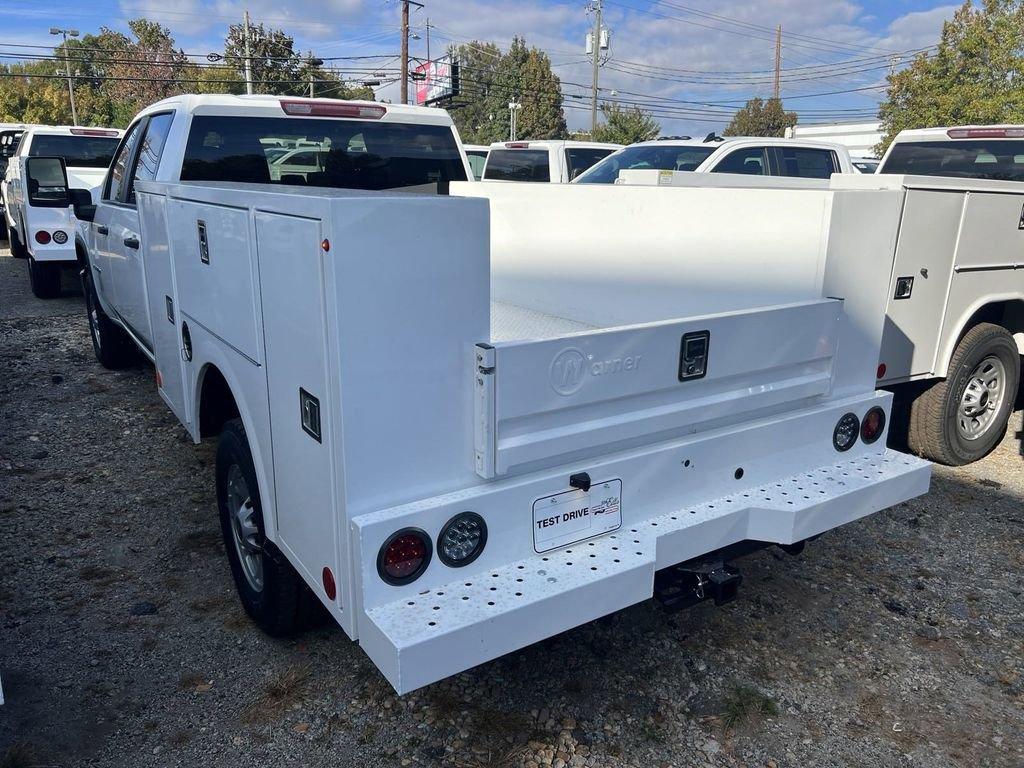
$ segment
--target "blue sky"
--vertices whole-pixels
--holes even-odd
[[[798,110],[802,122],[866,119],[876,111],[888,67],[902,65],[914,51],[935,44],[943,22],[958,6],[932,0],[756,0],[726,3],[710,0],[605,0],[605,24],[612,32],[611,52],[601,71],[602,98],[650,108],[659,117],[666,133],[700,133],[724,127],[729,110],[751,96],[771,96],[775,26],[783,25],[783,98],[787,108]],[[102,25],[127,31],[127,19],[144,16],[169,26],[180,48],[199,57],[221,48],[226,27],[248,9],[253,19],[287,30],[303,50],[309,49],[356,80],[394,68],[399,47],[399,7],[396,0],[96,0],[86,3],[63,0],[0,0],[0,49],[6,62],[25,52],[39,53],[40,49],[20,46],[53,45],[48,29],[55,24],[95,33]],[[411,55],[426,58],[426,23],[429,18],[432,55],[448,45],[473,39],[491,40],[504,46],[515,34],[548,51],[563,84],[567,117],[571,128],[587,125],[590,69],[583,54],[584,37],[592,19],[583,0],[424,0],[426,7],[413,13],[412,24],[420,39],[412,41]],[[396,99],[397,86],[385,84],[378,97]],[[333,58],[381,55],[376,59]]]

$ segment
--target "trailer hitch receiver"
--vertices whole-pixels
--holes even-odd
[[[719,560],[718,562],[686,563],[658,571],[655,577],[654,595],[668,611],[675,612],[691,607],[706,600],[713,600],[716,606],[722,606],[734,600],[737,596],[742,577],[738,569]]]

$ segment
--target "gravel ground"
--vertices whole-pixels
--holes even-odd
[[[963,470],[936,469],[932,494],[824,536],[795,558],[770,549],[746,559],[740,600],[720,609],[704,607],[670,617],[652,600],[399,699],[356,645],[328,626],[293,641],[268,640],[249,623],[234,596],[214,511],[212,445],[194,447],[156,395],[149,366],[109,373],[95,363],[78,295],[42,303],[30,297],[24,264],[0,256],[0,668],[8,704],[0,709],[0,768],[39,766],[562,766],[1024,766],[1024,601],[1021,581],[1024,483],[1019,445],[1013,435],[987,460]]]

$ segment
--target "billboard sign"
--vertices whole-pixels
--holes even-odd
[[[412,78],[416,85],[416,105],[430,105],[458,95],[459,91],[459,66],[449,55],[440,59],[426,62],[413,69]]]

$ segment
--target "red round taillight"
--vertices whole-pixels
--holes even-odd
[[[416,580],[426,569],[432,554],[431,540],[425,532],[416,528],[405,528],[391,535],[380,548],[377,560],[377,569],[382,580],[393,585],[404,585]]]
[[[884,430],[886,419],[885,413],[883,409],[879,407],[874,407],[867,412],[861,423],[861,439],[866,444],[871,444],[878,440]]]
[[[887,367],[885,363],[880,363],[877,368],[876,377],[879,380],[884,378],[887,371]]]
[[[51,238],[50,234],[46,231],[41,230],[36,232],[34,238],[36,242],[42,245],[50,244]]]
[[[336,597],[336,584],[334,576],[330,568],[324,567],[322,570],[322,581],[325,593],[329,600],[334,601]]]

